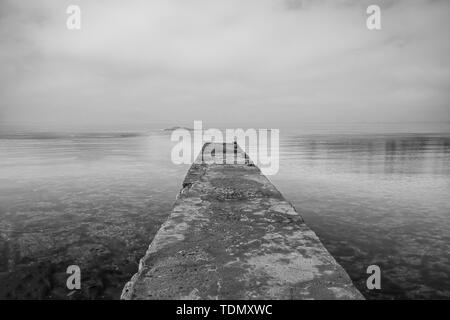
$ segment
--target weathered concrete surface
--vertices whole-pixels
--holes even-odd
[[[203,164],[201,154],[189,170],[169,218],[162,226],[140,262],[139,270],[125,286],[122,295],[122,299],[364,299],[353,285],[348,275],[323,246],[317,236],[304,223],[301,217],[266,177],[251,162],[247,164],[222,164],[222,144],[210,144],[205,148]],[[233,163],[233,144],[226,144],[227,163]],[[239,148],[236,160],[241,163],[245,161],[243,152]]]

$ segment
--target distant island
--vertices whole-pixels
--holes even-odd
[[[189,131],[193,131],[194,129],[186,127],[174,126],[174,127],[162,129],[164,131],[173,131],[179,129],[184,129]]]

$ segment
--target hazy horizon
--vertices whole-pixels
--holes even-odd
[[[441,121],[439,122],[320,122],[298,123],[292,126],[287,126],[280,128],[270,128],[258,127],[251,124],[243,125],[235,125],[215,123],[214,126],[204,122],[202,128],[204,130],[215,128],[220,130],[235,129],[279,129],[281,135],[298,134],[302,135],[317,134],[351,134],[355,135],[362,134],[366,135],[393,134],[407,134],[422,135],[439,134],[450,135],[450,121]],[[87,137],[91,134],[95,137],[99,137],[98,134],[119,134],[126,133],[139,135],[156,131],[160,131],[179,127],[184,128],[193,129],[193,123],[180,123],[172,122],[162,123],[114,125],[92,127],[79,125],[62,127],[59,125],[48,125],[44,126],[38,123],[10,123],[0,122],[0,138],[12,138],[16,137],[29,138],[47,138],[49,137],[60,138],[76,135]]]

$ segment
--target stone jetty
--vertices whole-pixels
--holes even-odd
[[[171,213],[154,238],[139,265],[139,270],[125,286],[122,293],[121,299],[363,299],[362,295],[354,286],[346,272],[327,251],[316,235],[304,222],[301,216],[235,143],[213,143],[204,145],[202,151],[188,171]]]

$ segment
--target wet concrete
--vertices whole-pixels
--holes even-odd
[[[168,220],[163,224],[140,262],[139,270],[125,286],[122,293],[122,299],[363,299],[345,271],[327,251],[313,231],[306,226],[301,216],[239,148],[235,151],[234,144],[205,144],[203,151],[189,170]]]

